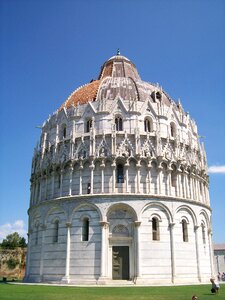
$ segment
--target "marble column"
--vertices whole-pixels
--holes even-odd
[[[172,196],[172,183],[171,174],[172,168],[168,168],[168,190],[169,196]]]
[[[52,177],[51,190],[51,197],[54,198],[54,194],[55,182],[55,171],[53,168],[51,175],[52,173]]]
[[[150,195],[151,191],[151,164],[148,164],[147,169],[148,167],[148,181],[149,179],[148,192]]]
[[[129,193],[129,174],[128,173],[129,163],[128,162],[124,165],[125,169],[125,173],[126,187],[126,193]]]
[[[101,238],[102,236],[101,245],[101,276],[100,274],[101,279],[107,277],[108,272],[107,267],[108,269],[108,235],[109,223],[105,221],[100,221],[101,229],[102,229],[101,232],[102,233]]]
[[[72,194],[72,186],[73,176],[73,172],[74,168],[73,170],[73,165],[71,162],[69,170],[69,196],[73,195]]]
[[[90,177],[90,182],[91,180],[90,185],[91,185],[90,190],[90,194],[93,194],[93,183],[94,169],[95,167],[93,161],[92,161],[89,167],[90,169],[90,174],[91,172]]]
[[[200,283],[201,281],[201,273],[199,254],[199,247],[198,232],[199,226],[195,225],[194,228],[195,233],[195,237],[196,253],[196,259],[197,269],[198,279]]]
[[[63,175],[64,171],[63,168],[61,168],[60,173],[60,197],[62,197],[63,185]]]
[[[48,173],[46,173],[45,176],[45,200],[47,200],[47,196],[48,184]]]
[[[42,179],[43,175],[41,173],[41,176],[39,178],[39,202],[41,202],[42,196]]]
[[[71,222],[67,222],[66,224],[67,230],[67,240],[66,257],[66,264],[65,275],[62,280],[63,281],[67,282],[68,284],[70,280],[70,255],[71,239],[70,241],[71,237],[71,230],[72,224]]]
[[[111,165],[112,171],[112,193],[115,193],[116,179],[116,165],[114,161]]]
[[[210,261],[211,273],[211,277],[215,276],[214,275],[214,268],[213,259],[213,255],[212,240],[212,231],[210,228],[208,231],[208,237],[209,251]]]
[[[41,243],[40,264],[40,281],[44,280],[43,279],[43,272],[44,258],[45,238],[45,234],[46,228],[47,228],[45,224],[43,224],[40,226],[42,234]]]
[[[82,162],[80,162],[79,171],[80,171],[79,178],[79,195],[82,195],[82,179],[83,167]]]
[[[140,221],[136,221],[134,222],[135,228],[135,234],[136,238],[135,245],[136,259],[136,263],[135,276],[137,280],[140,276],[141,278],[141,272],[140,255],[140,235],[139,231],[141,223]]]
[[[104,193],[104,179],[105,181],[104,174],[105,164],[103,160],[100,165],[101,173],[101,193]]]
[[[141,166],[139,161],[136,166],[137,172],[137,193],[140,193],[140,170]]]
[[[170,232],[170,240],[171,256],[171,280],[173,284],[175,281],[176,272],[175,267],[175,259],[174,242],[174,236],[173,231],[175,223],[171,223],[169,224]]]
[[[163,168],[160,166],[159,165],[157,169],[158,173],[158,177],[157,175],[158,179],[157,182],[158,182],[157,186],[158,184],[158,190],[157,188],[159,196],[161,193],[162,195],[162,172]]]
[[[30,264],[30,263],[31,247],[32,238],[31,240],[32,230],[30,230],[28,234],[27,232],[28,246],[27,245],[26,261],[26,265],[25,276],[24,280],[25,282],[29,281]]]

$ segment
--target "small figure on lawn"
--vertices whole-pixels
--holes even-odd
[[[220,286],[218,282],[214,280],[216,279],[212,278],[211,277],[210,281],[212,284],[211,292],[217,294],[219,292]]]

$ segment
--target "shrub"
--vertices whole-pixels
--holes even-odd
[[[15,268],[19,263],[19,261],[13,258],[9,258],[6,263],[7,263],[8,268],[12,270],[12,269],[16,269]]]

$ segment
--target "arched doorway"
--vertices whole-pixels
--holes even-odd
[[[125,204],[112,206],[107,215],[107,219],[109,224],[109,238],[108,236],[109,244],[108,253],[109,277],[115,280],[129,280],[135,277],[136,254],[135,256],[135,228],[134,223],[136,219],[135,213],[132,208]]]

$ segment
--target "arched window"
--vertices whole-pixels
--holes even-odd
[[[162,99],[162,95],[161,92],[157,91],[159,92],[156,92],[156,99],[161,100]]]
[[[86,216],[83,220],[82,229],[82,241],[88,241],[89,239],[89,220]]]
[[[202,238],[203,244],[206,244],[206,235],[205,230],[205,226],[202,222],[201,226],[202,232]]]
[[[176,127],[174,123],[172,121],[170,124],[170,133],[171,137],[175,137],[176,135]]]
[[[123,121],[121,117],[119,116],[115,118],[116,131],[123,131]]]
[[[53,237],[53,243],[57,243],[58,241],[59,226],[59,220],[57,220],[54,222]]]
[[[183,242],[188,242],[188,229],[187,222],[184,218],[182,221],[182,232]]]
[[[90,131],[92,127],[92,121],[90,118],[88,121],[87,119],[86,126],[86,132],[90,132]]]
[[[62,139],[66,138],[67,134],[67,128],[66,124],[62,124],[61,129],[61,137]]]
[[[152,124],[150,119],[146,118],[145,117],[144,124],[144,128],[145,132],[151,132],[152,130]]]
[[[117,183],[124,183],[124,166],[122,164],[118,164],[117,167]]]
[[[171,177],[171,183],[172,187],[176,187],[177,183],[177,178],[176,167],[174,166],[172,166]]]
[[[153,217],[152,220],[152,240],[159,241],[160,239],[159,224],[159,220],[155,217]]]

